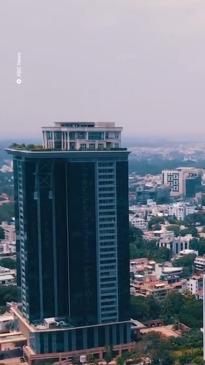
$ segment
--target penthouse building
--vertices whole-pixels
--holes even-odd
[[[129,304],[129,260],[128,237],[128,151],[120,147],[120,135],[121,129],[107,123],[100,124],[88,123],[67,123],[55,123],[55,127],[43,127],[44,141],[43,150],[8,149],[13,156],[14,165],[18,269],[18,282],[21,287],[22,313],[15,309],[16,315],[21,318],[28,337],[27,357],[29,357],[29,348],[37,355],[64,352],[89,351],[107,346],[125,346],[130,343]]]
[[[55,122],[54,127],[43,127],[43,140],[44,148],[48,149],[63,150],[92,150],[99,149],[99,150],[115,148],[119,148],[121,144],[121,135],[122,127],[116,127],[114,123],[109,122],[105,123],[101,122]]]

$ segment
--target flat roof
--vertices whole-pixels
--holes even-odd
[[[96,157],[108,158],[112,157],[116,154],[120,155],[124,157],[130,153],[127,149],[128,148],[115,148],[108,150],[96,150],[90,151],[77,150],[73,151],[69,150],[55,150],[51,149],[51,150],[46,149],[38,150],[28,150],[24,149],[24,150],[12,148],[7,148],[6,151],[10,154],[21,157],[38,158],[62,158],[78,159],[83,158],[83,159],[87,158],[91,160]]]
[[[58,127],[59,128],[102,128],[121,129],[122,131],[123,127],[122,126],[118,126],[115,122],[100,122],[82,121],[56,121],[52,124],[54,125],[46,126],[42,126],[42,129],[50,129]]]
[[[20,332],[12,332],[10,333],[11,332],[7,333],[1,334],[0,339],[0,344],[15,342],[20,342],[25,341],[27,340],[25,336]]]
[[[6,275],[0,274],[0,281],[5,280],[10,280],[14,279],[14,276],[10,274],[11,275],[7,274]]]
[[[168,273],[166,274],[171,273],[174,272],[172,273],[176,272],[181,271],[184,269],[181,267],[164,267],[162,270],[163,273]]]
[[[116,324],[116,322],[112,322],[96,324],[95,325],[73,326],[75,325],[70,326],[68,325],[63,327],[59,327],[57,326],[53,328],[49,328],[43,324],[38,326],[39,325],[35,326],[34,324],[28,322],[26,319],[16,306],[12,306],[11,308],[11,312],[26,326],[29,331],[34,333],[37,332],[44,332],[67,331],[75,329],[87,328],[92,327],[98,327],[111,324]],[[126,320],[128,321],[120,321],[117,323],[130,323],[130,320]]]

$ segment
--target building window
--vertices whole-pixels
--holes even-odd
[[[86,150],[86,144],[80,144],[80,150]]]
[[[95,150],[95,144],[91,143],[89,145],[89,149],[91,150]]]
[[[59,130],[58,132],[54,132],[54,139],[57,140],[61,140],[62,134]]]
[[[91,140],[100,140],[104,139],[104,133],[102,132],[89,132],[88,135],[88,139]]]

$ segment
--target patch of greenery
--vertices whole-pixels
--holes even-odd
[[[202,333],[198,330],[199,331],[194,330],[184,334],[180,337],[174,338],[175,337],[167,338],[155,332],[152,332],[148,334],[143,336],[141,340],[136,343],[135,347],[131,353],[125,353],[120,357],[118,359],[118,365],[126,364],[126,360],[132,359],[132,364],[140,362],[137,359],[143,359],[145,356],[151,358],[151,364],[168,365],[175,365],[196,364],[201,365],[203,364],[202,349],[203,342]]]
[[[9,148],[19,150],[25,150],[32,151],[39,150],[43,150],[43,146],[42,145],[30,144],[26,144],[24,143],[20,144],[16,143],[12,143],[9,147]]]
[[[3,240],[5,237],[4,229],[1,227],[0,228],[0,240]]]
[[[173,261],[173,266],[178,267],[183,267],[183,277],[186,278],[190,277],[192,274],[194,270],[194,262],[196,255],[194,254],[190,254],[186,255]]]
[[[203,238],[199,238],[201,239],[192,239],[190,242],[190,248],[196,251],[198,251],[199,256],[204,255],[205,253],[205,239]]]
[[[156,242],[155,240],[149,241],[144,239],[143,236],[143,232],[139,229],[130,226],[129,243],[130,241],[130,258],[132,259],[146,257],[150,259],[156,260],[158,262],[162,262],[169,261],[171,257],[171,252],[168,248],[162,247],[161,248],[157,247]]]
[[[2,205],[1,207],[0,205],[0,222],[7,221],[7,222],[11,221],[11,218],[14,217],[14,204],[12,201],[11,203],[7,203]]]
[[[4,285],[0,285],[0,307],[3,306],[5,306],[7,302],[10,302],[15,301],[13,302],[18,302],[20,298],[19,297],[19,289],[14,285],[10,285],[6,286]]]
[[[12,217],[14,217],[14,203],[7,203],[0,206],[0,222],[7,221],[5,222],[10,222]]]
[[[10,269],[16,269],[16,261],[14,259],[10,258],[1,258],[0,261],[0,266]]]
[[[159,319],[163,320],[165,324],[182,323],[193,329],[199,329],[202,327],[203,309],[203,305],[201,300],[197,300],[195,297],[190,295],[186,296],[180,293],[176,292],[170,292],[164,299],[159,301],[153,296],[144,297],[136,296],[131,296],[131,317],[140,321],[145,321],[150,320]]]

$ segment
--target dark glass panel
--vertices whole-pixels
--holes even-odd
[[[119,307],[119,320],[127,320],[129,317],[129,251],[128,232],[129,228],[128,211],[128,162],[127,161],[123,162],[117,162],[116,167],[117,194],[117,221],[118,225],[117,229],[118,237],[118,278],[119,282],[118,285]]]

